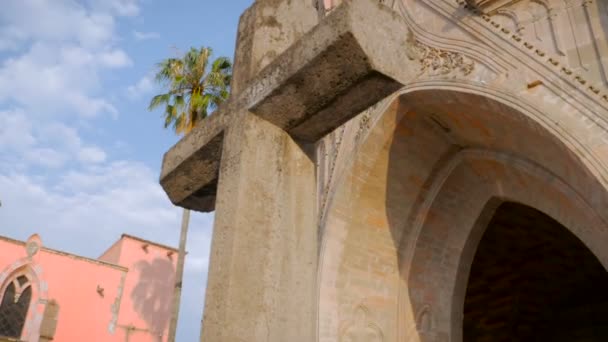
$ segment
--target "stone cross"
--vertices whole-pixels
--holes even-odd
[[[231,99],[164,154],[160,182],[174,205],[202,212],[216,211],[202,334],[202,341],[315,341],[315,308],[318,244],[316,216],[315,142],[361,112],[402,87],[407,28],[402,18],[377,0],[344,0],[326,16],[318,12],[314,1],[258,0],[242,16],[239,24]]]

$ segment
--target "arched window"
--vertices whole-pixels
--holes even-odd
[[[32,295],[32,289],[29,279],[24,275],[20,275],[11,281],[6,288],[0,306],[0,336],[16,338],[20,338],[25,322]]]

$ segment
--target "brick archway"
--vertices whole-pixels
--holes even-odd
[[[608,245],[608,219],[601,209],[608,205],[604,170],[584,143],[571,134],[574,130],[562,133],[559,122],[547,120],[548,116],[517,99],[507,99],[499,93],[484,93],[489,89],[446,85],[414,85],[387,103],[362,143],[354,148],[349,165],[329,193],[329,202],[322,227],[323,244],[320,258],[318,331],[319,341],[340,341],[342,327],[355,319],[358,308],[365,308],[367,324],[377,327],[386,341],[462,341],[462,315],[468,274],[477,245],[495,209],[504,201],[514,201],[540,210],[559,222],[582,241],[606,267],[608,263],[608,252],[602,246]]]
[[[501,153],[479,150],[463,151],[455,158],[458,162],[437,193],[432,205],[425,210],[426,217],[415,240],[407,242],[408,246],[402,249],[411,250],[411,262],[403,261],[403,281],[400,296],[401,319],[412,323],[402,331],[405,340],[436,341],[461,341],[465,295],[471,266],[480,241],[497,208],[504,202],[517,202],[539,210],[552,217],[582,241],[604,266],[608,265],[608,254],[602,246],[608,243],[608,227],[605,221],[587,201],[552,173],[529,161]],[[420,310],[428,311],[431,307],[433,327],[425,331],[414,318]],[[463,193],[456,189],[467,189]]]

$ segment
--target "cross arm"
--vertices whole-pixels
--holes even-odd
[[[164,157],[160,183],[174,204],[190,209],[205,212],[214,210],[215,198],[222,152],[224,131],[230,128],[230,120],[239,120],[235,113],[245,109],[285,130],[297,140],[308,142],[314,142],[366,109],[402,87],[408,71],[402,64],[406,62],[407,28],[402,18],[396,13],[376,0],[347,0],[335,9],[316,26],[281,54],[248,83],[247,87],[211,116],[200,122],[193,132],[185,137],[166,153]]]
[[[160,183],[173,204],[188,209],[205,212],[209,212],[214,210],[216,188],[223,145],[224,133],[230,117],[227,113],[229,106],[222,106],[212,115],[205,119],[168,151],[164,155],[161,172]]]
[[[284,129],[296,139],[314,143],[325,135],[403,86],[399,80],[404,80],[407,39],[407,26],[400,15],[377,0],[353,0],[342,3],[315,27],[266,67],[245,91],[244,102],[250,111]]]

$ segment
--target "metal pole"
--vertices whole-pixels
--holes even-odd
[[[177,265],[173,301],[173,313],[170,321],[168,337],[168,342],[175,342],[176,332],[179,313],[182,285],[186,245],[188,229],[190,214],[190,210],[184,209],[183,214],[181,227],[180,240]]]

